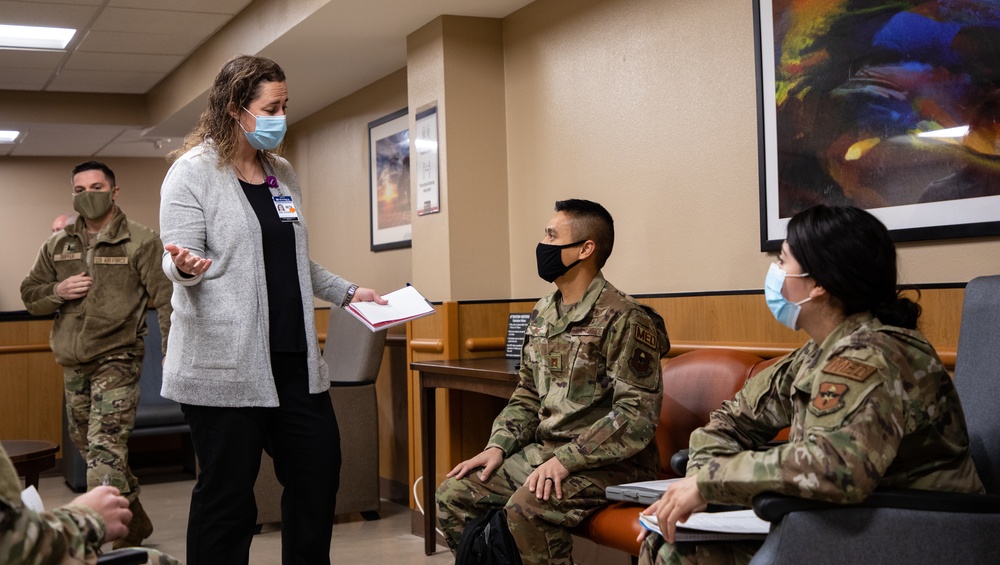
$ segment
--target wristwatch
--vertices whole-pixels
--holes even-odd
[[[352,301],[354,296],[356,292],[359,287],[357,284],[352,284],[347,291],[345,299],[341,306],[346,307]]]

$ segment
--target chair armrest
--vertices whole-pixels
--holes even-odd
[[[686,476],[686,470],[689,458],[689,453],[686,448],[675,453],[671,456],[670,463],[671,469],[678,475],[682,477]]]
[[[890,508],[944,512],[978,513],[985,514],[1000,514],[1000,496],[992,495],[904,489],[878,489],[862,502],[851,505],[838,504],[771,493],[763,493],[753,499],[753,510],[761,519],[771,522],[780,521],[787,513],[850,507],[863,508]]]
[[[98,565],[141,565],[147,563],[148,559],[147,551],[140,549],[123,549],[113,551],[103,555],[99,556],[97,561]]]

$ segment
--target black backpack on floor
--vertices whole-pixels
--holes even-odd
[[[456,554],[456,565],[523,565],[518,549],[509,530],[505,514],[502,508],[491,508],[486,514],[471,521],[464,530]]]

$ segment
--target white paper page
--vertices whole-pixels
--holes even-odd
[[[21,492],[21,499],[25,506],[25,507],[38,512],[44,512],[44,505],[37,490],[34,486],[30,486]]]
[[[657,519],[655,515],[644,515],[640,513],[639,518],[640,524],[646,529],[662,535],[662,531],[660,530]]]
[[[433,311],[433,307],[425,299],[413,286],[407,286],[382,296],[390,303],[386,305],[380,305],[373,302],[358,302],[350,304],[350,307],[365,317],[371,324],[375,324],[412,317],[428,312]]]
[[[760,518],[751,509],[723,512],[700,512],[692,515],[687,522],[677,524],[682,527],[707,531],[739,533],[748,533],[767,534],[770,529],[770,523]]]
[[[693,514],[687,522],[678,522],[676,526],[695,530],[728,533],[749,534],[767,534],[770,529],[770,523],[759,518],[750,509],[737,511],[717,512],[701,512]],[[640,522],[648,529],[661,533],[655,515],[646,516],[640,514]]]

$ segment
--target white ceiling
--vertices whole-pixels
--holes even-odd
[[[84,120],[63,123],[38,119],[19,119],[16,107],[3,103],[4,91],[48,92],[145,95],[251,2],[241,0],[0,0],[0,23],[74,28],[79,30],[65,51],[0,50],[0,129],[17,129],[23,133],[14,144],[0,144],[0,155],[23,156],[122,157],[159,157],[180,146],[180,138],[192,127],[204,105],[205,95],[156,124],[114,123],[89,124]],[[273,58],[285,69],[292,101],[290,122],[300,119],[406,65],[406,36],[441,14],[502,18],[527,4],[532,0],[328,0],[298,25],[271,41],[259,54]],[[209,84],[195,86],[204,93]]]

